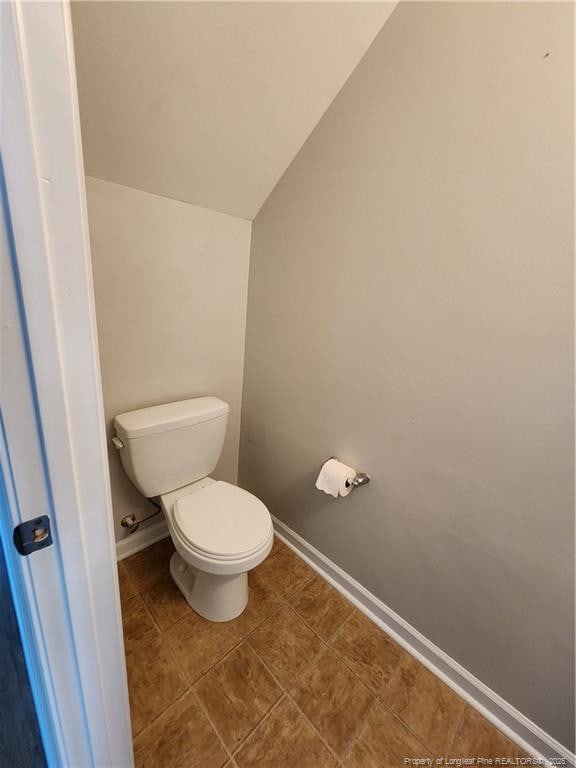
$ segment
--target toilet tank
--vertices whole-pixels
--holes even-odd
[[[214,397],[200,397],[127,412],[116,416],[114,423],[116,438],[114,442],[119,451],[123,467],[131,480],[144,496],[153,497],[172,491],[206,477],[214,470],[221,455],[229,410],[228,404]]]

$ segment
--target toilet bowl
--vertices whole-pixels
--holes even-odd
[[[173,579],[187,601],[195,611],[205,618],[215,622],[229,621],[242,613],[248,602],[248,571],[258,566],[270,552],[273,542],[273,529],[270,515],[264,504],[252,494],[228,483],[206,478],[181,489],[161,496],[160,501],[176,551],[170,560],[170,571]]]
[[[227,403],[214,397],[203,397],[159,405],[120,414],[114,419],[115,433],[113,444],[118,449],[125,472],[145,497],[159,499],[176,550],[170,562],[170,572],[174,581],[192,608],[206,619],[217,622],[229,621],[242,613],[248,602],[248,572],[264,560],[272,548],[273,532],[271,517],[265,505],[253,495],[232,484],[208,477],[216,467],[222,451],[229,409]]]

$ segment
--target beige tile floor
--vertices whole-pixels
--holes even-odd
[[[268,559],[250,575],[251,594],[248,608],[237,620],[222,624],[209,623],[191,610],[168,575],[168,562],[174,548],[168,538],[119,563],[119,572],[136,768],[380,768],[404,766],[404,757],[520,757],[520,750],[363,615],[277,539]]]

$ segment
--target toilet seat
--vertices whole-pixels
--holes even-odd
[[[207,477],[161,496],[160,501],[176,551],[170,561],[170,572],[176,584],[192,608],[209,621],[228,621],[239,615],[245,608],[248,600],[248,572],[259,565],[270,553],[274,539],[274,531],[270,514],[265,505],[250,493],[230,484]]]
[[[192,550],[204,559],[222,562],[244,560],[255,554],[268,545],[273,535],[273,529],[270,515],[265,505],[257,498],[248,492],[226,482],[218,481],[175,500],[173,508],[173,520],[174,526],[184,543]]]

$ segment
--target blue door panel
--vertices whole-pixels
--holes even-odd
[[[22,648],[3,551],[0,546],[0,768],[45,768],[46,762]]]

